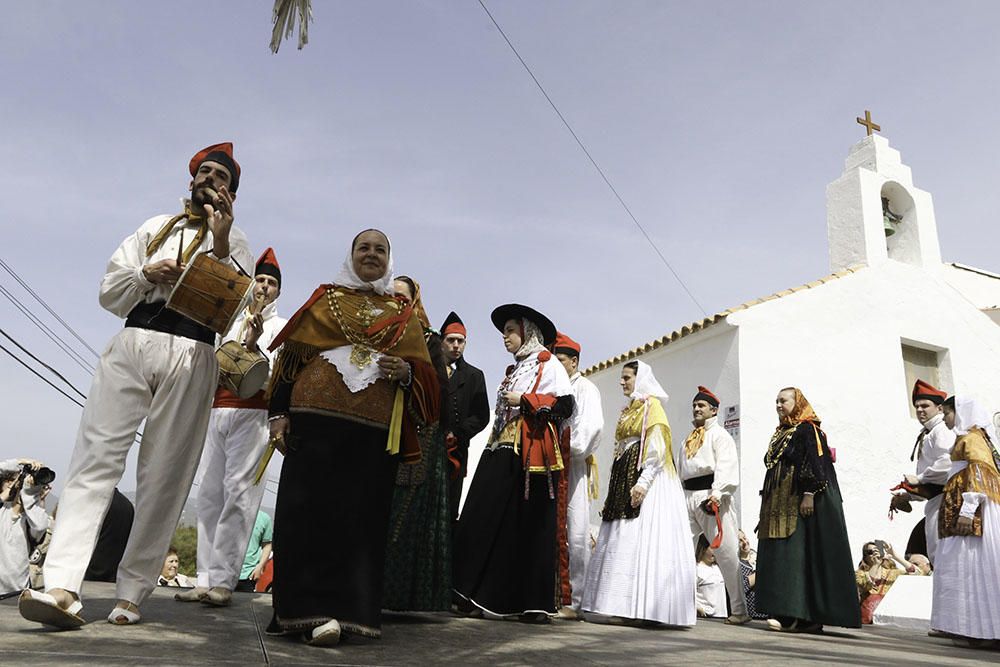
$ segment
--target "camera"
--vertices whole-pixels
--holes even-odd
[[[36,471],[31,464],[21,464],[21,471],[17,485],[18,487],[29,474],[33,478],[35,486],[44,486],[52,483],[56,476],[55,472],[46,466],[40,466]]]

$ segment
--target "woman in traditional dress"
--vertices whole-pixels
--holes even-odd
[[[772,629],[789,632],[813,632],[821,630],[824,624],[848,627],[861,627],[860,611],[840,492],[826,436],[820,427],[820,420],[800,390],[786,387],[779,392],[775,403],[779,421],[765,456],[766,469],[760,510],[756,589],[756,608],[772,616],[768,623]]]
[[[421,453],[419,462],[400,464],[397,473],[390,517],[386,557],[383,608],[400,611],[448,611],[451,604],[451,520],[448,490],[450,469],[444,437],[444,425],[437,422],[424,423],[419,414],[411,410]],[[406,275],[395,279],[395,295],[411,305],[423,327],[427,348],[443,392],[447,389],[447,377],[440,336],[431,328],[422,304],[419,285]]]
[[[356,236],[335,283],[320,286],[276,338],[271,347],[283,346],[273,371],[270,392],[270,431],[276,446],[284,455],[275,511],[274,615],[269,634],[298,634],[317,646],[337,643],[341,633],[380,637],[385,550],[390,508],[398,459],[418,461],[421,452],[408,411],[425,423],[434,423],[440,392],[437,376],[430,362],[421,324],[412,307],[393,297],[391,246],[383,232],[367,229]]]
[[[683,490],[675,468],[670,428],[663,407],[668,397],[655,378],[649,365],[641,361],[633,361],[624,365],[620,385],[629,402],[622,411],[616,427],[614,458],[598,541],[589,566],[582,604],[583,611],[602,615],[662,623],[674,626],[690,626],[695,624],[696,563],[691,549],[692,539]]]
[[[545,622],[568,598],[568,584],[559,541],[559,486],[568,455],[568,443],[559,443],[559,423],[573,413],[573,392],[566,370],[545,347],[555,340],[556,328],[548,318],[528,306],[509,304],[495,308],[491,317],[514,360],[498,390],[492,431],[475,473],[456,530],[454,553],[454,587],[460,598],[460,610],[473,616],[484,612],[493,617],[516,616],[525,622]]]
[[[931,628],[954,635],[963,643],[979,646],[1000,640],[1000,474],[995,436],[988,413],[975,401],[962,395],[948,399],[944,404],[944,421],[959,436],[951,453],[952,465],[949,478],[944,488],[939,520],[939,542],[934,565]]]

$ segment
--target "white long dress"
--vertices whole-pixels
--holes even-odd
[[[982,536],[952,536],[941,539],[938,544],[933,579],[933,599],[931,627],[938,630],[976,639],[1000,639],[1000,506],[981,493],[964,492],[962,514],[972,517],[977,506],[982,505]],[[951,477],[966,467],[967,461],[954,461]]]
[[[648,490],[637,518],[602,522],[596,548],[590,562],[582,604],[584,611],[602,615],[653,621],[675,626],[693,626],[696,621],[695,598],[696,566],[691,547],[692,539],[683,490],[675,472],[663,468],[663,461],[672,455],[659,429],[653,429],[646,441],[647,449],[639,484],[647,485]],[[621,442],[622,450],[639,445],[639,438],[630,438],[631,442]]]

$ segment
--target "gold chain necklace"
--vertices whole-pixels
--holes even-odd
[[[370,326],[374,323],[378,315],[382,312],[368,296],[364,296],[360,305],[352,317],[345,317],[339,299],[340,293],[329,287],[326,291],[328,305],[345,336],[352,345],[352,350],[350,356],[351,363],[360,369],[365,368],[373,362],[376,353],[383,353],[388,346],[384,345],[392,327],[387,327],[375,334],[370,336],[365,333]],[[406,322],[403,325],[405,333]]]

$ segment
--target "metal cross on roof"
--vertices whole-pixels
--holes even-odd
[[[869,110],[865,110],[865,118],[857,117],[856,122],[866,127],[867,135],[869,136],[873,135],[873,131],[881,131],[880,125],[873,123],[871,119],[871,114]]]

